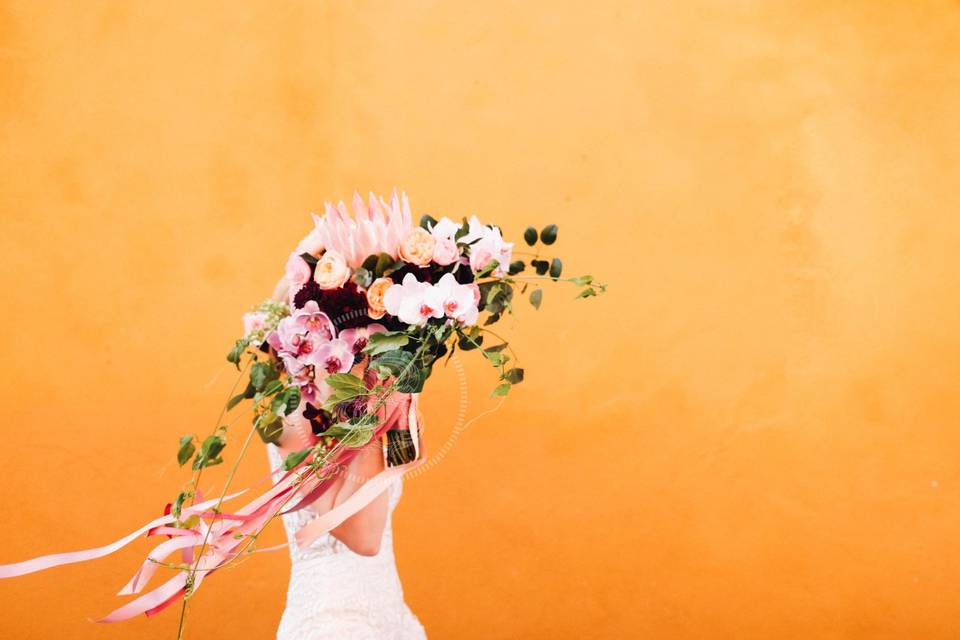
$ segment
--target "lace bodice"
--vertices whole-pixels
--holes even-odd
[[[368,557],[356,554],[330,534],[323,535],[305,549],[297,549],[294,534],[315,516],[308,508],[282,516],[290,550],[292,565],[286,605],[277,634],[278,640],[420,640],[426,637],[422,627],[405,603],[394,557],[392,534],[392,513],[402,493],[402,481],[398,479],[388,486],[389,508],[380,551],[377,555]],[[283,474],[280,449],[273,445],[267,445],[270,464],[276,481]]]

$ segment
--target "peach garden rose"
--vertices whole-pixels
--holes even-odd
[[[375,280],[366,291],[366,295],[368,306],[368,314],[371,319],[380,319],[385,315],[386,311],[384,304],[384,296],[386,292],[394,283],[390,278],[382,277]]]
[[[336,289],[342,286],[350,278],[350,270],[344,258],[339,254],[333,251],[326,251],[315,266],[314,280],[320,288],[325,290]]]
[[[436,240],[431,234],[421,227],[416,227],[409,232],[401,243],[399,249],[399,257],[406,262],[414,264],[418,266],[424,266],[428,265],[433,257]]]

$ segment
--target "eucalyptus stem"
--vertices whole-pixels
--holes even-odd
[[[230,399],[234,396],[237,386],[250,365],[250,361],[248,360],[232,385],[227,397],[227,401],[222,406],[214,427],[213,433],[215,433],[227,412],[227,405]],[[196,494],[203,471],[205,467],[201,466],[196,472],[191,480],[194,490],[194,494],[191,498],[191,506],[196,503]]]
[[[190,570],[187,580],[187,587],[192,588],[201,561],[212,529],[220,512],[224,499],[255,431],[255,427],[251,427],[243,444],[236,461],[230,471],[218,500],[212,510],[214,514],[210,525],[206,530],[197,558]],[[187,602],[191,594],[185,593],[181,606],[180,621],[178,627],[178,640],[182,640],[182,635],[185,621]]]

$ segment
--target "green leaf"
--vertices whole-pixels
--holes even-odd
[[[478,348],[483,343],[483,335],[474,337],[467,336],[463,336],[459,339],[458,344],[459,348],[464,351],[469,351]]]
[[[382,253],[377,257],[377,261],[373,270],[376,277],[384,277],[396,270],[403,267],[405,263],[399,261],[395,261],[392,256],[386,253]]]
[[[374,273],[379,259],[379,255],[369,255],[364,261],[361,266],[361,267],[369,272]]]
[[[530,294],[529,299],[530,303],[537,309],[539,309],[542,302],[543,294],[543,290],[540,288],[538,288],[533,290]]]
[[[179,519],[182,511],[182,506],[187,499],[193,497],[194,493],[193,492],[181,491],[177,496],[171,507],[171,513],[175,518]]]
[[[185,435],[180,438],[180,444],[177,456],[178,462],[181,467],[192,457],[196,450],[196,448],[193,442],[195,436],[191,435]]]
[[[290,386],[274,397],[269,408],[277,415],[288,416],[299,406],[301,399],[301,392],[299,387],[295,386]]]
[[[300,451],[292,452],[284,458],[283,468],[288,471],[296,467],[305,460],[313,450],[312,446]]]
[[[255,428],[262,441],[266,443],[276,443],[279,439],[283,429],[283,424],[281,419],[277,414],[272,411],[267,411],[255,418],[254,423]]]
[[[502,379],[512,384],[516,384],[522,382],[524,378],[524,370],[521,368],[512,368],[503,373]]]
[[[329,427],[322,435],[337,439],[345,447],[353,448],[361,446],[368,443],[373,435],[374,427],[378,424],[379,420],[376,415],[367,414],[350,420],[346,422],[339,422]]]
[[[571,282],[576,285],[581,286],[592,283],[593,279],[591,275],[586,275],[582,276],[571,278]]]
[[[494,389],[491,395],[494,397],[501,396],[506,396],[509,392],[511,387],[511,383],[501,383]]]
[[[246,398],[246,393],[242,393],[234,396],[229,400],[226,406],[228,411],[235,407],[241,401]]]
[[[591,297],[596,296],[597,292],[591,287],[587,287],[578,294],[575,299]]]
[[[555,224],[550,224],[543,228],[540,233],[540,240],[547,245],[552,245],[556,241],[558,232],[558,226]]]
[[[409,336],[403,332],[382,332],[373,334],[369,336],[367,344],[363,351],[371,356],[400,348],[409,344]]]
[[[354,396],[359,395],[365,395],[368,391],[364,381],[355,375],[350,373],[336,373],[330,375],[324,379],[327,384],[336,391],[351,392]]]
[[[257,392],[263,392],[267,384],[278,377],[278,373],[273,365],[268,362],[258,362],[251,367],[250,374],[250,383]]]
[[[475,274],[475,278],[479,279],[488,275],[498,268],[499,264],[498,260],[491,260],[488,264]]]
[[[562,270],[562,261],[558,258],[553,258],[550,267],[549,271],[551,277],[555,279],[560,277]]]
[[[431,228],[437,224],[437,220],[428,214],[423,214],[420,219],[419,226],[429,231]]]
[[[469,233],[469,224],[466,218],[467,217],[463,217],[461,226],[456,232],[454,237],[455,241],[459,242],[461,238]]]
[[[227,360],[235,365],[239,371],[239,363],[242,355],[246,349],[248,343],[248,339],[238,339],[227,356]]]
[[[495,345],[484,349],[485,354],[486,353],[502,352],[506,347],[507,349],[508,343],[500,343],[502,344]]]
[[[532,260],[530,264],[535,268],[537,274],[542,276],[542,275],[546,274],[550,267],[550,263],[545,260]]]
[[[510,263],[508,271],[508,275],[515,275],[524,271],[527,265],[521,260],[517,260]]]
[[[528,226],[524,232],[524,240],[529,246],[533,246],[536,242],[538,237],[537,230],[532,226]]]
[[[274,379],[269,382],[264,389],[262,393],[264,396],[268,396],[278,392],[284,386],[282,382],[277,379]]]
[[[226,440],[220,433],[223,427],[217,431],[219,432],[205,438],[201,446],[200,452],[193,461],[192,469],[196,470],[222,463],[222,459],[218,457],[226,445]]]
[[[493,352],[487,353],[485,350],[484,353],[485,357],[495,366],[500,366],[505,360],[505,356],[498,352]]]
[[[307,252],[303,252],[305,253],[300,254],[300,257],[311,266],[315,266],[318,261],[317,257]]]
[[[498,312],[490,315],[484,322],[483,325],[488,326],[493,324],[497,322],[501,319],[501,314],[502,313]]]

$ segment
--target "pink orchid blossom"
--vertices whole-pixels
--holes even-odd
[[[360,353],[367,345],[369,338],[374,334],[384,332],[388,329],[379,323],[373,323],[366,326],[347,329],[341,332],[340,338],[348,344],[354,354]]]
[[[267,343],[280,354],[288,354],[296,357],[312,353],[318,349],[320,345],[328,341],[325,332],[309,332],[291,316],[281,320],[276,329],[267,338]]]
[[[453,275],[448,273],[442,276],[435,287],[440,293],[442,300],[442,306],[445,316],[467,325],[475,324],[478,316],[477,300],[475,299],[474,290],[468,285],[464,285],[457,282]]]
[[[504,243],[500,230],[494,227],[484,227],[483,231],[478,231],[479,237],[470,247],[470,265],[475,274],[489,265],[491,261],[496,260],[498,265],[491,274],[497,277],[506,276],[507,269],[512,259],[512,250],[515,243]]]
[[[444,314],[442,293],[428,283],[419,282],[412,273],[407,273],[400,285],[394,285],[388,289],[384,297],[384,305],[388,312],[408,324],[422,326],[431,318],[442,318]]]
[[[315,367],[315,379],[321,379],[331,374],[349,372],[354,362],[354,354],[350,346],[344,339],[334,339],[321,344],[319,348],[307,357],[307,361]]]
[[[329,340],[336,337],[336,331],[333,323],[327,314],[321,311],[318,304],[315,300],[309,300],[302,308],[294,311],[291,317],[295,326],[305,332],[312,333],[325,340]]]

